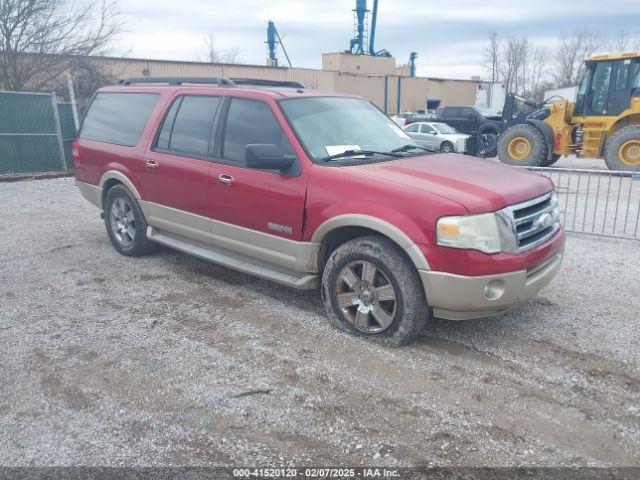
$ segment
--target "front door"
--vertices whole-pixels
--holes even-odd
[[[212,203],[216,206],[213,212],[212,233],[220,245],[279,265],[293,268],[295,243],[301,240],[306,190],[306,177],[299,164],[289,174],[246,168],[245,155],[246,146],[252,144],[270,144],[278,146],[288,155],[296,155],[283,129],[284,119],[280,113],[276,114],[270,105],[259,99],[234,97],[229,99],[223,114],[224,124],[219,133],[219,148],[216,153],[217,159],[212,167]]]
[[[632,84],[633,67],[635,66],[631,59],[625,59],[619,61],[614,64],[614,69],[612,73],[612,78],[607,111],[607,115],[615,117],[630,107]]]
[[[207,160],[213,133],[216,114],[222,103],[222,97],[199,95],[183,95],[177,97],[173,102],[161,125],[156,139],[144,158],[146,172],[143,178],[146,193],[145,212],[149,224],[165,231],[182,235],[204,242],[209,240],[209,219],[212,215],[211,192],[211,162]]]
[[[422,124],[420,127],[420,139],[422,143],[429,147],[439,149],[441,140],[437,135],[437,131],[431,126],[427,124]]]

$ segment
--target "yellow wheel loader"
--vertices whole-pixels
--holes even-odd
[[[640,53],[595,56],[585,59],[585,71],[579,83],[575,102],[562,99],[547,101],[544,106],[527,116],[523,123],[510,127],[501,134],[498,140],[498,155],[501,162],[523,166],[549,166],[565,154],[588,158],[604,158],[609,170],[640,171]]]

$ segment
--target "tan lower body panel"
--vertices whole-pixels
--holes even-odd
[[[140,203],[148,224],[160,231],[184,237],[264,262],[299,273],[317,273],[317,257],[320,245],[316,243],[294,241],[203,217],[149,202],[141,201]]]
[[[444,272],[428,271],[419,271],[425,290],[428,302],[433,309],[436,317],[452,320],[462,320],[478,318],[494,315],[503,312],[535,295],[559,273],[562,263],[562,253],[558,253],[554,257],[531,269],[501,274],[474,277],[457,275]]]

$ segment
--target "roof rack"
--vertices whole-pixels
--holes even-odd
[[[306,87],[301,83],[294,81],[281,81],[262,79],[240,78],[233,78],[229,79],[236,85],[241,86],[255,86],[274,87],[278,87],[300,89],[305,89]]]
[[[225,78],[210,77],[206,78],[188,77],[133,77],[131,78],[123,79],[118,82],[122,85],[161,83],[171,85],[196,84],[205,84],[223,86],[235,86],[235,84],[232,80]]]

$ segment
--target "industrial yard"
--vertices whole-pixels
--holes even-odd
[[[3,398],[0,402],[0,461],[6,465],[89,465],[94,466],[371,464],[381,466],[634,466],[640,459],[640,407],[637,312],[640,307],[635,291],[638,266],[627,258],[632,242],[571,235],[561,277],[530,302],[497,318],[466,322],[433,321],[416,344],[396,350],[339,333],[330,325],[315,292],[300,293],[168,250],[133,261],[117,254],[109,243],[97,210],[82,199],[69,178],[0,184],[0,201],[5,206],[0,233],[0,247],[3,312],[2,329]]]

